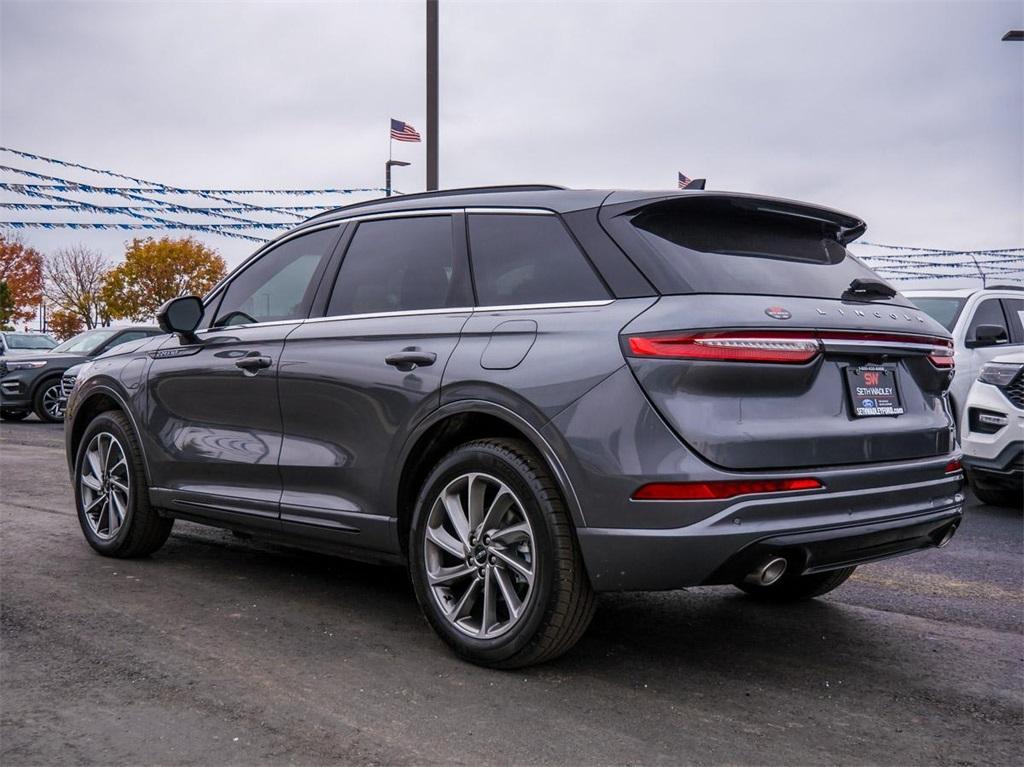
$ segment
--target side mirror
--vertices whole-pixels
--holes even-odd
[[[997,325],[983,324],[976,327],[973,337],[967,340],[967,346],[974,348],[979,347],[992,346],[1007,343],[1008,339],[1006,329]]]
[[[204,308],[201,300],[193,295],[172,299],[164,303],[159,309],[156,316],[159,327],[165,332],[178,334],[183,340],[194,342],[198,340],[194,332],[202,319]]]

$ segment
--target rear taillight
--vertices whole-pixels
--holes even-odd
[[[797,478],[795,479],[781,479],[693,482],[674,482],[652,483],[640,487],[632,496],[633,500],[717,500],[752,494],[798,491],[820,489],[824,486],[819,480],[811,478]]]
[[[854,352],[860,354],[894,352],[907,354],[928,355],[933,364],[943,369],[953,369],[952,342],[946,338],[908,334],[849,331],[808,330],[796,331],[716,330],[691,333],[630,336],[627,340],[629,354],[636,357],[797,364],[809,362],[824,351]]]
[[[634,356],[685,359],[731,361],[788,363],[805,363],[817,356],[821,349],[819,341],[809,335],[801,337],[782,333],[730,332],[717,332],[686,335],[658,336],[635,336],[628,339],[630,351]]]
[[[947,464],[945,468],[945,474],[953,474],[958,473],[962,471],[962,465],[960,459],[951,459]]]

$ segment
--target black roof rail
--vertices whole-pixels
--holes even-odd
[[[377,198],[359,202],[325,211],[311,217],[306,221],[312,221],[327,215],[356,208],[412,199],[424,199],[471,194],[481,194],[511,192],[522,192],[560,190],[566,190],[565,186],[539,184],[529,185],[504,185],[458,188],[439,190]]]
[[[986,285],[984,289],[1016,290],[1024,291],[1024,285],[1009,285],[997,284],[995,285]]]

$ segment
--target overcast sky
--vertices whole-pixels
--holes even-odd
[[[747,191],[808,200],[852,211],[868,220],[870,241],[951,248],[1024,246],[1024,44],[999,41],[1008,28],[1024,28],[1022,2],[459,2],[441,0],[441,186],[544,181],[578,187],[673,188],[676,171],[709,179],[708,188]],[[2,2],[0,21],[0,135],[3,145],[190,188],[382,186],[390,116],[425,130],[424,2]],[[126,234],[26,231],[29,242],[46,251],[78,240],[120,258]],[[415,192],[424,186],[424,144],[396,144],[395,156],[414,164],[396,171],[396,188]],[[0,163],[95,183],[103,178],[0,155]],[[109,220],[93,214],[3,212],[2,220]],[[234,265],[255,247],[247,242],[203,236]]]

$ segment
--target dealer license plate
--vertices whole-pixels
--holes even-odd
[[[846,377],[847,387],[852,401],[854,414],[858,417],[877,416],[898,416],[904,413],[896,384],[895,368],[876,366],[851,367],[846,367]]]

